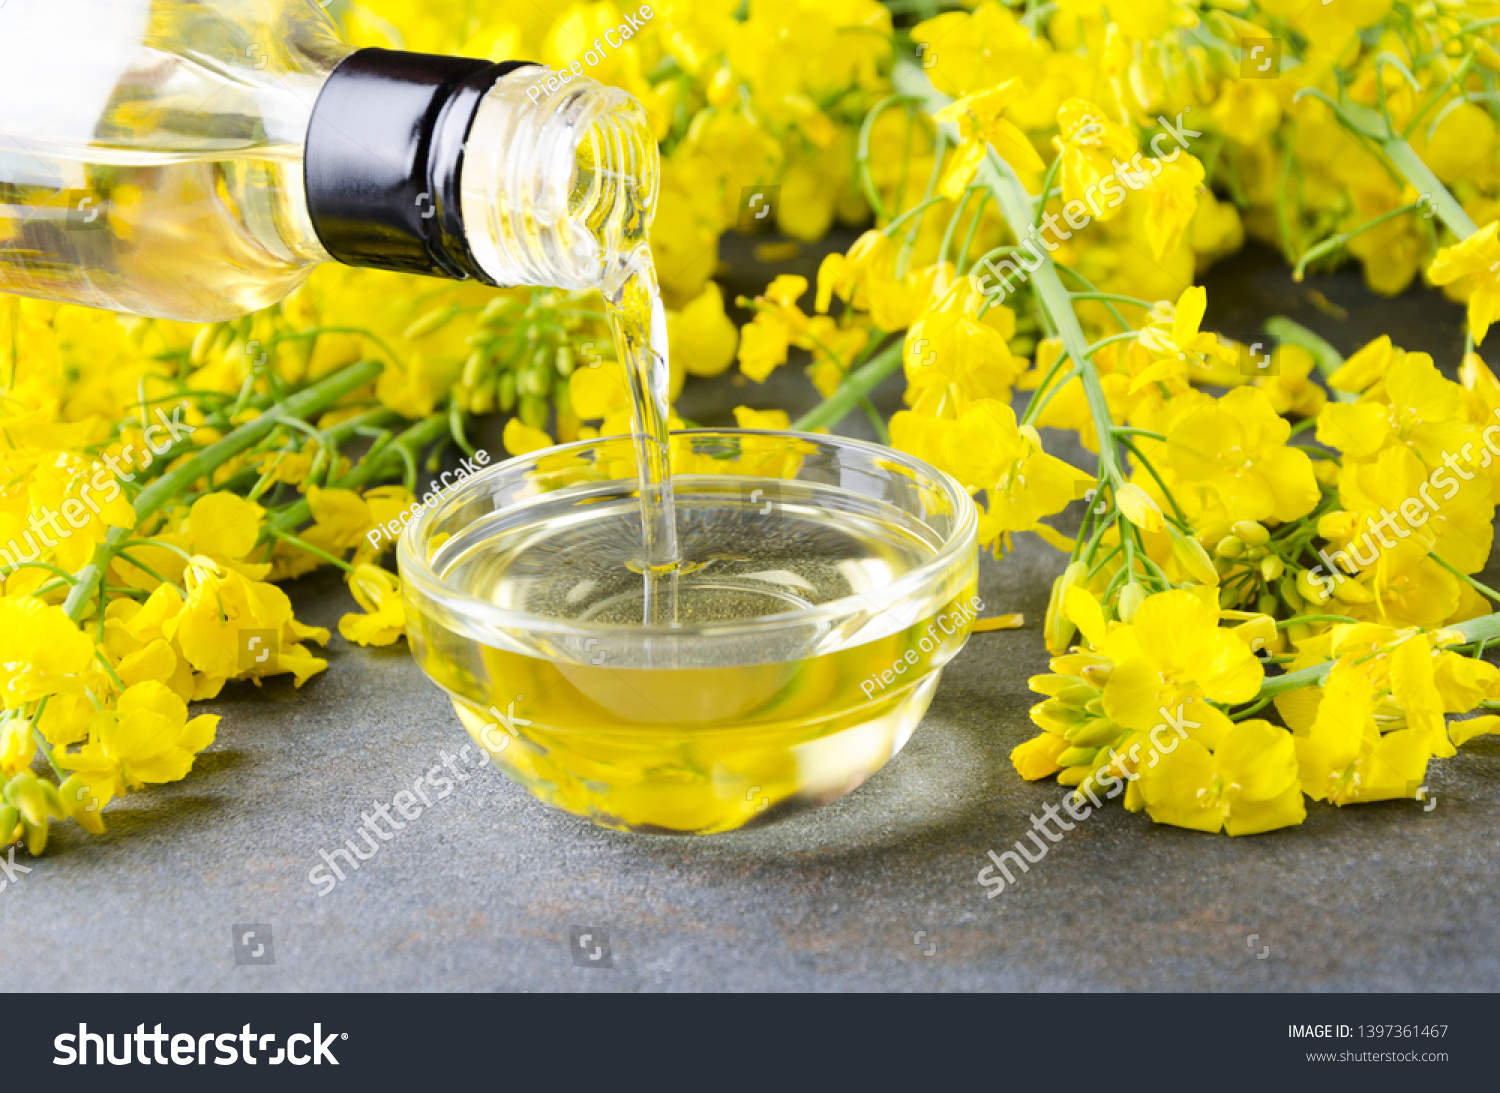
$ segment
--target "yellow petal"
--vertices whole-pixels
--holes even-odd
[[[189,513],[188,530],[193,552],[228,559],[241,559],[254,547],[259,531],[259,522],[265,511],[261,507],[233,493],[222,491],[206,494],[194,503]]]
[[[1037,780],[1048,776],[1061,769],[1055,760],[1069,747],[1067,740],[1061,736],[1045,732],[1014,748],[1010,757],[1014,768],[1026,780]]]
[[[512,418],[506,424],[503,434],[503,443],[507,452],[514,456],[520,456],[551,447],[553,442],[550,436],[542,430],[529,427],[517,418]]]
[[[1454,746],[1461,746],[1477,736],[1500,733],[1500,715],[1486,715],[1480,717],[1463,720],[1450,721],[1448,727],[1449,735]]]

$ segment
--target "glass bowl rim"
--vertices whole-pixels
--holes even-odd
[[[488,479],[540,459],[631,439],[631,434],[596,437],[553,446],[507,459],[451,485],[407,523],[397,539],[397,560],[403,585],[416,584],[422,595],[465,617],[494,628],[560,634],[608,634],[616,637],[653,636],[722,638],[761,635],[779,628],[850,617],[875,607],[882,612],[907,599],[920,587],[936,580],[951,567],[960,551],[977,547],[978,513],[972,497],[953,476],[912,455],[877,443],[842,436],[797,431],[709,427],[671,431],[671,437],[713,436],[718,437],[763,436],[803,440],[857,450],[881,459],[894,459],[932,479],[949,494],[957,512],[957,525],[933,556],[873,593],[846,595],[808,609],[783,612],[730,623],[712,623],[695,626],[622,626],[618,624],[564,619],[510,610],[450,587],[436,573],[416,546],[425,526],[451,506],[465,500]]]

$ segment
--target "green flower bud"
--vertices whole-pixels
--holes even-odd
[[[507,371],[500,376],[497,385],[497,399],[500,410],[507,413],[513,410],[516,404],[518,392],[515,373]]]
[[[429,336],[445,327],[458,313],[458,308],[451,305],[435,309],[420,317],[407,327],[402,336],[410,341]]]
[[[476,350],[466,358],[461,377],[462,382],[472,389],[478,385],[480,374],[486,359],[486,354],[481,351]]]
[[[1254,546],[1263,546],[1270,540],[1270,531],[1256,521],[1239,521],[1232,525],[1231,530],[1233,534],[1247,544]]]
[[[518,378],[518,390],[524,396],[531,396],[543,398],[550,393],[553,374],[549,366],[544,365],[539,367],[534,365],[521,372]]]
[[[1283,561],[1279,556],[1271,555],[1261,559],[1259,567],[1262,577],[1265,581],[1270,582],[1277,580],[1283,573],[1285,566]]]
[[[1076,632],[1076,627],[1062,613],[1062,601],[1066,590],[1085,576],[1087,572],[1087,567],[1082,561],[1069,563],[1063,574],[1053,582],[1044,621],[1044,631],[1047,649],[1055,655],[1063,654]]]
[[[478,323],[483,326],[497,325],[502,321],[510,307],[511,301],[507,296],[497,296],[490,301],[479,314]]]
[[[1348,579],[1336,584],[1332,592],[1333,597],[1343,603],[1350,604],[1367,604],[1374,601],[1374,596],[1368,588],[1353,579]]]
[[[33,824],[28,822],[23,818],[23,825],[28,852],[33,856],[39,856],[45,849],[49,833],[49,825],[45,817],[40,824]]]
[[[531,428],[544,429],[550,417],[550,404],[543,398],[530,395],[523,395],[520,400],[519,415],[523,423]]]
[[[5,788],[5,796],[9,803],[18,809],[24,822],[28,825],[46,825],[49,801],[41,780],[30,770],[22,770],[12,778]]]
[[[1188,536],[1181,536],[1174,539],[1172,546],[1173,556],[1180,566],[1194,579],[1202,584],[1218,584],[1218,573],[1211,558],[1195,538]]]
[[[478,414],[489,413],[496,410],[498,381],[497,377],[492,375],[485,378],[483,382],[473,391],[470,403],[471,411]]]
[[[1309,605],[1320,606],[1326,603],[1330,596],[1332,589],[1328,587],[1329,577],[1320,579],[1308,570],[1300,570],[1297,575],[1295,581],[1295,586],[1302,599]]]
[[[1056,761],[1060,767],[1070,767],[1091,765],[1098,748],[1073,746],[1060,753]]]
[[[1120,619],[1125,622],[1129,622],[1148,596],[1145,590],[1140,584],[1131,582],[1127,584],[1120,592],[1117,606]]]
[[[1062,735],[1085,722],[1089,718],[1081,708],[1064,703],[1056,699],[1049,699],[1032,707],[1029,712],[1029,716],[1036,725],[1046,731]]]
[[[1298,590],[1297,581],[1289,570],[1281,577],[1278,587],[1278,591],[1282,599],[1291,610],[1294,615],[1303,613],[1305,603]]]
[[[1058,691],[1054,697],[1073,706],[1084,707],[1090,702],[1100,697],[1098,690],[1084,682],[1074,682]]]
[[[1124,733],[1122,727],[1107,718],[1099,717],[1083,723],[1065,734],[1069,743],[1080,748],[1090,747],[1095,748],[1106,747],[1117,742]]]
[[[1336,540],[1351,537],[1358,528],[1359,520],[1356,513],[1340,510],[1335,510],[1320,517],[1317,524],[1317,531],[1319,536],[1326,539]]]
[[[203,367],[206,363],[220,329],[215,323],[202,326],[195,336],[191,345],[189,356],[190,362],[196,367]]]
[[[1112,674],[1113,664],[1092,664],[1082,669],[1082,678],[1095,687],[1101,689],[1107,685]]]
[[[1215,548],[1215,552],[1222,558],[1237,558],[1244,552],[1245,546],[1244,542],[1235,536],[1231,535],[1225,537],[1219,541]]]

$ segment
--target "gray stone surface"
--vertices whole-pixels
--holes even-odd
[[[858,791],[820,811],[749,832],[689,840],[616,834],[548,809],[489,769],[479,769],[323,899],[307,878],[319,852],[352,836],[361,811],[390,798],[467,738],[443,697],[420,673],[403,646],[370,652],[332,639],[329,670],[298,692],[285,682],[232,686],[206,710],[224,715],[217,742],[186,781],[112,804],[103,839],[60,824],[50,851],[0,895],[0,989],[272,991],[1173,989],[1254,990],[1495,989],[1500,986],[1500,926],[1494,850],[1500,830],[1500,743],[1482,742],[1431,769],[1436,808],[1405,800],[1341,810],[1314,804],[1303,827],[1236,840],[1165,828],[1114,806],[1081,824],[997,900],[975,881],[988,849],[1011,845],[1060,787],[1020,782],[1007,763],[1010,749],[1029,735],[1027,678],[1047,663],[1038,629],[1057,556],[1025,543],[1012,558],[984,565],[981,592],[990,609],[1025,611],[1025,631],[979,635],[949,668],[927,718],[903,753]],[[1453,362],[1454,312],[1419,296],[1327,327],[1343,350],[1404,306],[1429,340]],[[1275,311],[1312,314],[1304,294],[1254,303],[1259,283],[1284,291],[1285,271],[1251,262],[1223,293],[1226,328]],[[351,604],[337,579],[318,575],[290,589],[305,620],[330,627]],[[568,944],[572,927],[605,927],[612,947],[612,968],[575,967]],[[770,397],[723,382],[689,391],[690,416],[715,421],[738,399]],[[269,924],[275,964],[236,964],[231,939],[235,924]],[[1319,287],[1362,299],[1346,277]]]

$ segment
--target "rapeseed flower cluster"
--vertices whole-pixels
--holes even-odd
[[[1037,735],[1014,751],[1018,773],[1089,790],[1122,778],[1125,807],[1198,831],[1251,834],[1301,822],[1309,799],[1340,805],[1415,795],[1430,762],[1499,725],[1500,691],[1483,649],[1500,636],[1494,592],[1476,581],[1492,547],[1500,384],[1481,354],[1500,307],[1500,158],[1495,121],[1500,22],[1490,5],[1298,0],[978,3],[922,20],[870,0],[661,0],[640,30],[587,73],[632,92],[649,110],[664,158],[652,247],[669,309],[674,397],[690,375],[761,383],[801,352],[821,405],[794,423],[781,408],[734,411],[745,427],[829,427],[862,406],[884,439],[947,470],[975,495],[984,545],[999,553],[1030,531],[1068,555],[1043,622],[1053,670],[1035,679]],[[190,708],[233,682],[288,674],[297,686],[323,670],[328,631],[302,624],[279,582],[329,564],[342,570],[357,608],[338,623],[346,641],[389,645],[405,631],[401,589],[370,533],[399,521],[446,450],[471,455],[474,416],[507,414],[503,445],[514,455],[566,440],[630,433],[629,389],[596,297],[541,288],[501,290],[329,267],[277,306],[238,321],[190,327],[0,297],[0,840],[43,850],[51,822],[70,817],[97,834],[115,796],[185,776],[221,726]],[[1471,349],[1456,372],[1379,336],[1347,360],[1288,323],[1274,359],[1207,330],[1202,272],[1249,238],[1278,247],[1297,276],[1354,258],[1372,291],[1391,294],[1422,278],[1467,306]],[[625,17],[617,2],[533,5],[365,0],[331,7],[355,44],[569,65]],[[767,222],[746,216],[747,198],[779,185],[773,226],[799,244],[843,225],[860,231],[853,245],[745,300],[742,329],[714,277],[722,233]],[[1074,431],[1097,460],[1075,467],[1046,448],[1052,430]],[[885,422],[868,395],[899,371],[905,407]],[[1072,534],[1049,523],[1076,504],[1085,512]]]
[[[890,442],[945,469],[974,492],[984,542],[1000,552],[1026,530],[1069,553],[1044,620],[1053,671],[1031,682],[1046,699],[1031,714],[1041,732],[1012,758],[1024,778],[1055,777],[1085,794],[1114,777],[1129,782],[1124,804],[1167,824],[1247,835],[1302,822],[1306,798],[1341,804],[1415,795],[1428,764],[1500,721],[1447,718],[1500,704],[1495,669],[1479,657],[1500,631],[1492,591],[1476,582],[1492,544],[1500,385],[1476,350],[1500,309],[1497,166],[1490,108],[1494,26],[1473,11],[1386,3],[1348,5],[1059,4],[1047,15],[991,1],[915,25],[916,55],[868,121],[860,176],[877,221],[851,248],[824,260],[811,309],[775,285],[757,299],[739,351],[742,372],[760,381],[797,346],[812,352],[811,378],[829,400],[808,418],[823,425],[858,405],[889,374],[904,373],[906,407],[889,421]],[[1420,273],[1468,304],[1473,346],[1455,382],[1430,358],[1378,338],[1347,360],[1290,322],[1274,355],[1206,330],[1207,298],[1196,276],[1251,234],[1281,247],[1297,275],[1353,255],[1375,292],[1398,293]],[[887,115],[915,118],[915,154],[891,163],[873,137]],[[1075,468],[1044,449],[1046,429],[1073,430],[1099,465]],[[1087,504],[1078,534],[1068,537],[1046,521],[1078,500]]]

